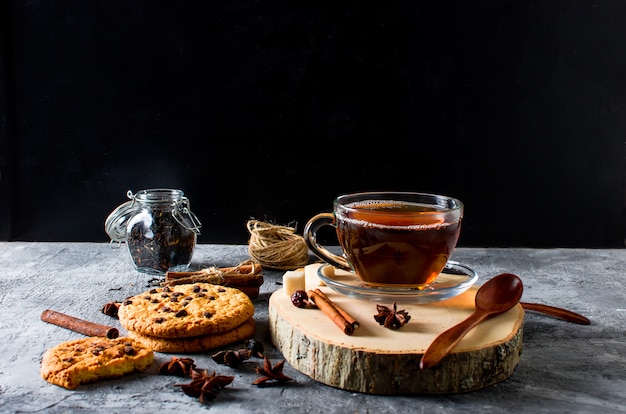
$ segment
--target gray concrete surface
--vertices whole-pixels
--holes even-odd
[[[102,304],[144,291],[151,277],[134,271],[124,246],[116,249],[105,243],[45,243],[1,242],[0,250],[0,412],[35,413],[208,412],[249,413],[387,413],[421,412],[428,413],[599,413],[626,412],[626,250],[552,249],[548,250],[459,248],[453,259],[469,264],[479,272],[479,284],[498,273],[511,272],[521,276],[525,287],[523,299],[568,308],[591,318],[590,326],[577,325],[530,312],[526,313],[522,358],[513,375],[501,383],[472,393],[435,396],[378,396],[347,392],[318,383],[287,365],[284,372],[296,380],[292,383],[262,388],[250,385],[258,376],[254,371],[257,361],[251,360],[238,370],[215,364],[209,353],[192,355],[199,367],[235,376],[233,383],[219,393],[216,399],[205,405],[182,393],[174,384],[185,382],[176,377],[155,375],[157,363],[147,372],[119,379],[82,386],[73,392],[48,383],[39,376],[40,360],[45,350],[63,341],[79,338],[83,335],[41,322],[41,311],[50,308],[92,321],[120,327],[118,322],[99,312]],[[267,307],[270,294],[277,288],[283,273],[264,270],[265,281],[255,305],[258,328],[256,338],[265,344],[267,355],[275,362],[283,357],[268,341]],[[247,259],[247,246],[198,245],[192,267],[209,265],[230,266]],[[172,355],[156,353],[157,362],[167,362]]]

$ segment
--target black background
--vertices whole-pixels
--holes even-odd
[[[300,233],[308,217],[331,209],[333,198],[342,193],[370,190],[406,190],[442,193],[460,198],[467,206],[460,246],[624,247],[624,177],[626,130],[626,1],[387,1],[383,2],[265,1],[9,1],[0,4],[1,41],[0,94],[0,240],[108,241],[103,225],[109,212],[126,200],[126,191],[160,187],[183,189],[203,226],[200,243],[247,243],[246,222],[252,218],[295,226]]]

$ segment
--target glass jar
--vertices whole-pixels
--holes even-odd
[[[136,269],[141,272],[153,274],[163,274],[169,271],[184,271],[190,264],[201,224],[197,217],[190,210],[189,201],[181,190],[169,189],[149,189],[138,191],[134,196],[130,190],[126,195],[133,201],[122,210],[133,217],[125,219],[125,239],[129,254]]]

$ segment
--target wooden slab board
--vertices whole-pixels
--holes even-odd
[[[294,368],[320,382],[330,386],[350,391],[384,395],[407,394],[439,394],[475,391],[507,379],[513,372],[521,357],[524,311],[520,304],[505,313],[484,322],[475,328],[435,367],[424,370],[419,369],[420,358],[434,338],[440,333],[469,316],[474,310],[475,287],[454,298],[430,304],[401,304],[398,308],[407,310],[412,320],[398,331],[386,328],[375,322],[376,303],[347,297],[334,292],[326,286],[310,286],[307,279],[307,290],[318,287],[334,301],[359,321],[360,327],[351,335],[346,335],[317,308],[296,308],[282,288],[274,292],[269,299],[269,328],[272,342]],[[379,303],[388,307],[393,303]]]

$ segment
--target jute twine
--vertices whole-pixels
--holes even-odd
[[[299,268],[305,266],[308,262],[309,258],[307,245],[303,237],[295,233],[295,228],[286,226],[276,225],[256,220],[249,220],[247,223],[247,228],[251,236],[249,242],[248,250],[251,257],[259,264],[264,267],[280,270],[290,270]]]

